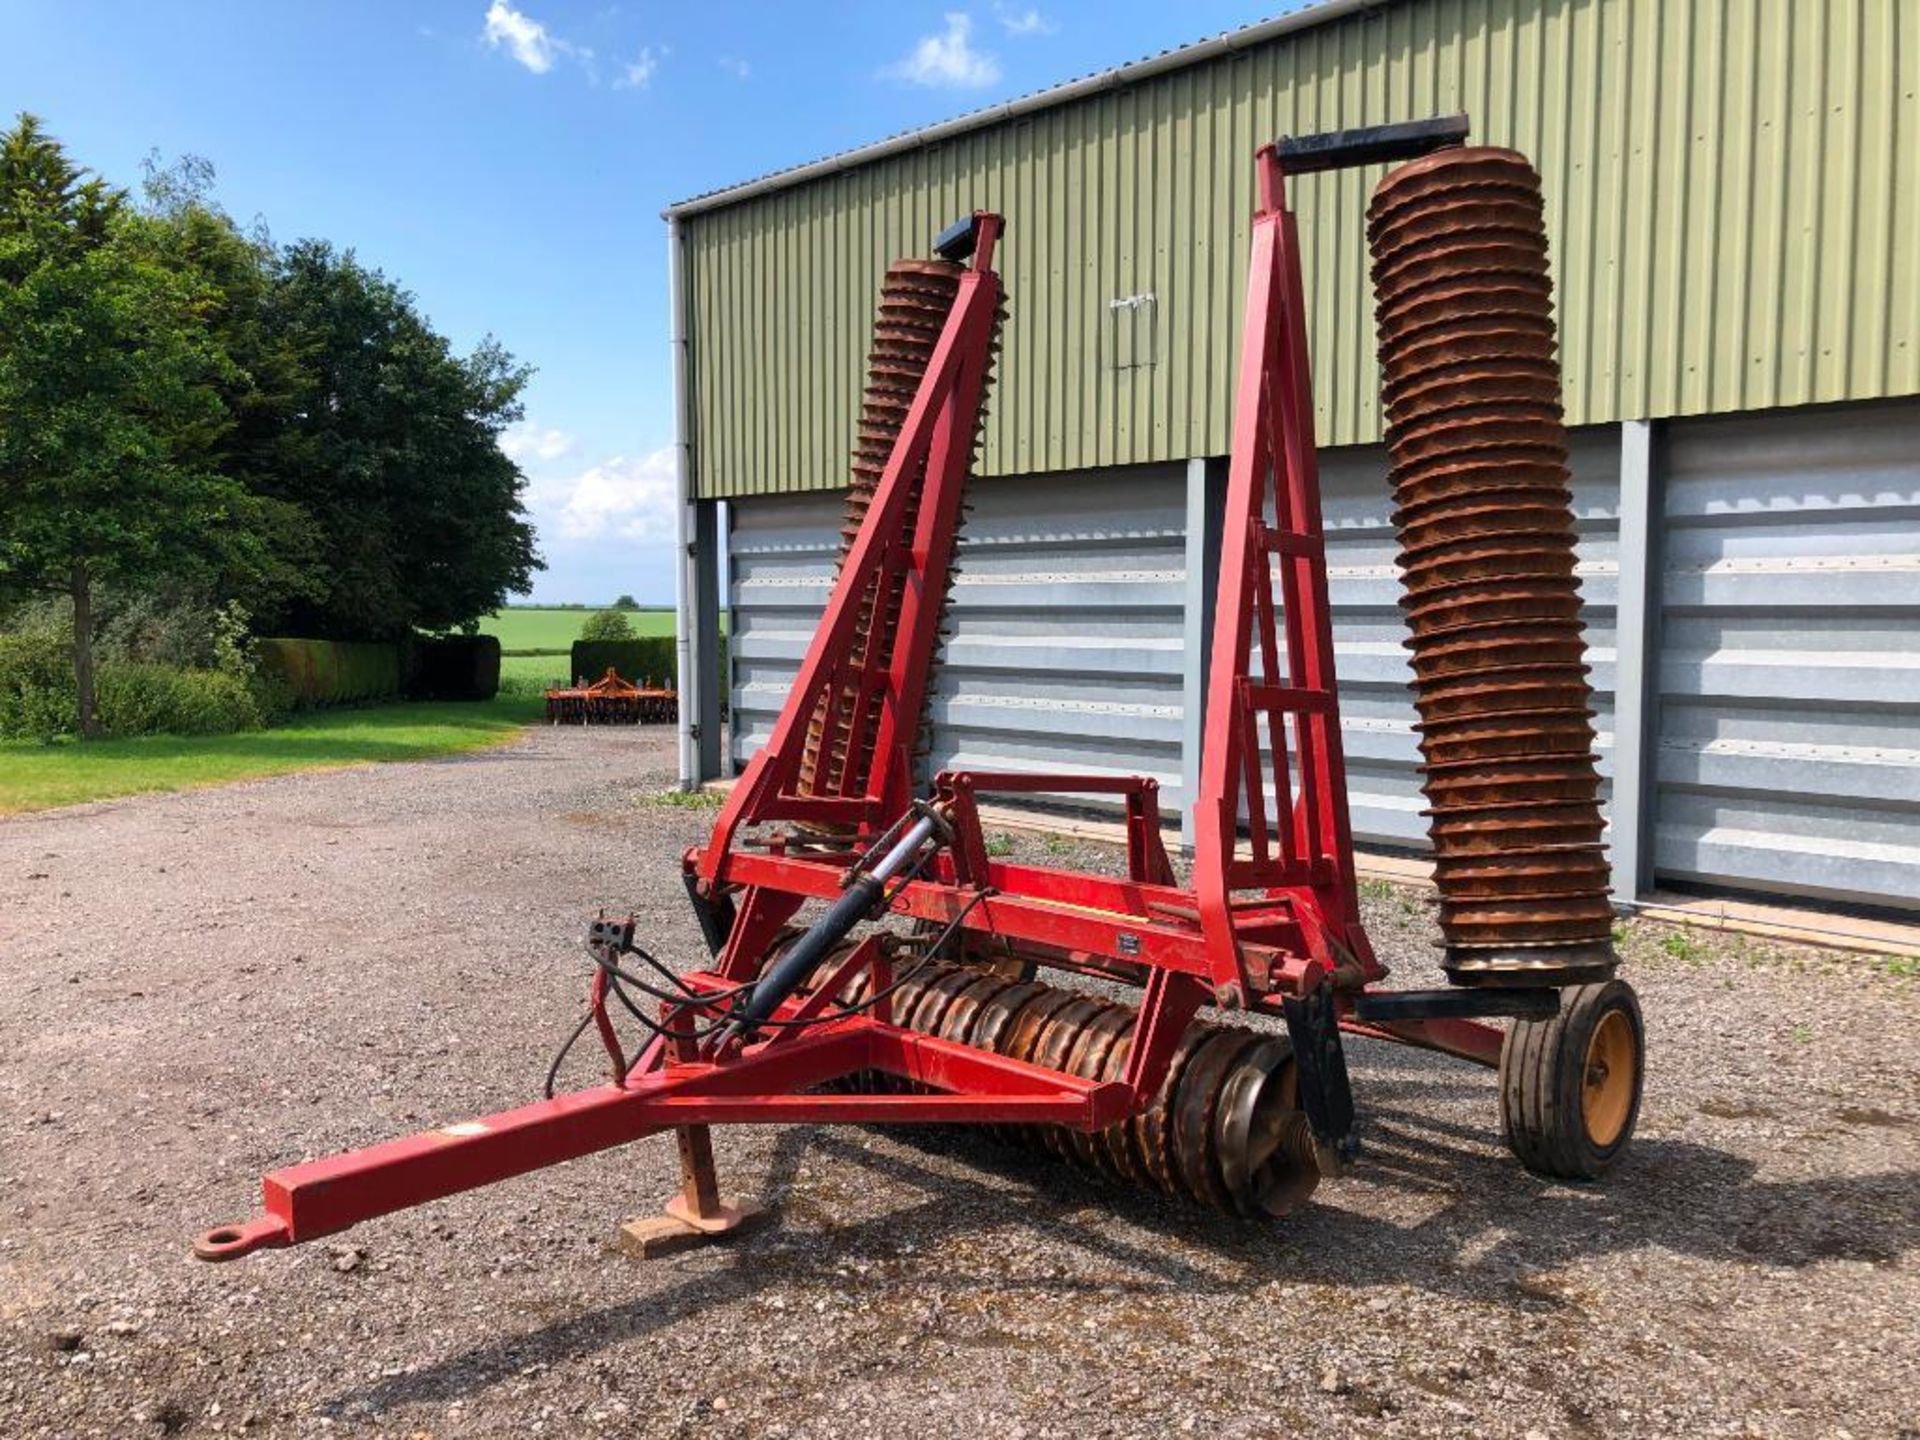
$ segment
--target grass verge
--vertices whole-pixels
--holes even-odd
[[[0,742],[0,814],[18,813],[142,793],[175,791],[298,771],[367,763],[425,759],[484,748],[508,741],[544,713],[538,698],[502,697],[486,703],[409,703],[314,713],[277,728],[226,735],[182,737],[159,736],[81,743]]]

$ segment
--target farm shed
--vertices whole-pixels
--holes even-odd
[[[721,754],[716,687],[689,706],[683,779],[729,773],[764,740],[828,591],[877,276],[965,210],[995,208],[1009,217],[1000,259],[1012,312],[959,564],[934,712],[934,764],[1140,771],[1158,776],[1172,817],[1196,771],[1211,565],[1208,519],[1219,504],[1256,146],[1275,137],[1466,110],[1478,141],[1519,147],[1544,176],[1616,885],[1624,896],[1669,883],[1920,910],[1920,13],[1902,0],[1334,0],[993,108],[671,206],[673,308],[688,608],[686,688],[700,688],[719,604],[731,610],[730,754]],[[1377,169],[1298,181],[1351,806],[1360,844],[1417,850],[1424,832],[1385,469],[1362,219]]]

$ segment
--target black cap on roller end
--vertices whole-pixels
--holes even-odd
[[[1469,133],[1469,117],[1463,113],[1427,119],[1283,138],[1275,147],[1288,174],[1303,174],[1393,160],[1409,160],[1441,149],[1463,144]]]
[[[935,253],[942,258],[958,263],[972,255],[977,241],[977,221],[975,215],[969,214],[944,229],[935,239],[933,246]]]

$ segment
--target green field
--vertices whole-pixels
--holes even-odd
[[[522,690],[569,685],[576,678],[568,674],[572,643],[579,638],[579,629],[595,611],[582,608],[512,607],[500,610],[481,621],[481,632],[498,637],[502,648],[502,683]],[[625,612],[636,636],[668,636],[674,634],[675,616],[670,606]],[[721,612],[721,634],[726,634],[726,614]]]
[[[497,636],[504,651],[543,651],[561,654],[569,652],[583,625],[594,612],[585,609],[509,608],[495,612],[481,622],[481,633]],[[636,635],[671,635],[674,631],[674,611],[669,608],[625,612]]]
[[[501,663],[501,675],[503,686],[511,682],[522,690],[535,685],[546,688],[570,685],[573,679],[569,674],[569,653],[564,651],[551,654],[521,655],[503,655]]]
[[[318,712],[273,729],[218,736],[154,737],[49,745],[28,741],[0,742],[0,815],[143,793],[175,791],[302,770],[391,761],[417,760],[489,747],[510,741],[544,713],[540,699],[505,697],[486,703],[413,703]]]
[[[523,690],[569,685],[574,679],[569,673],[570,648],[579,635],[580,628],[594,612],[590,609],[518,607],[499,610],[481,622],[481,632],[500,638],[502,653],[502,682]],[[674,612],[670,607],[625,612],[637,636],[670,635],[674,632]]]

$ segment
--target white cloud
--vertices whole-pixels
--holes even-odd
[[[723,69],[743,81],[750,78],[752,72],[750,64],[746,59],[728,55],[723,55],[718,58],[717,64]]]
[[[616,456],[567,479],[550,482],[537,487],[547,499],[559,501],[555,524],[560,538],[572,540],[590,540],[610,535],[642,543],[670,540],[675,532],[676,481],[673,449],[669,445],[635,458]]]
[[[567,53],[571,47],[551,35],[544,25],[502,0],[493,0],[486,13],[483,36],[490,49],[506,48],[513,59],[533,73],[544,74],[551,70],[557,56]]]
[[[616,88],[645,89],[657,69],[660,61],[669,53],[667,47],[642,46],[635,60],[624,66],[624,76],[615,82]]]
[[[544,428],[524,420],[510,426],[502,433],[499,443],[500,449],[510,458],[517,462],[556,460],[570,454],[576,447],[575,436],[556,428]]]
[[[1053,34],[1059,29],[1058,24],[1033,7],[1017,10],[997,0],[993,7],[995,17],[1008,35],[1019,37],[1044,36]]]
[[[945,32],[922,37],[907,57],[882,71],[885,76],[927,86],[966,88],[981,88],[994,84],[1000,77],[999,63],[993,55],[971,48],[972,18],[966,13],[950,12],[945,15]]]

